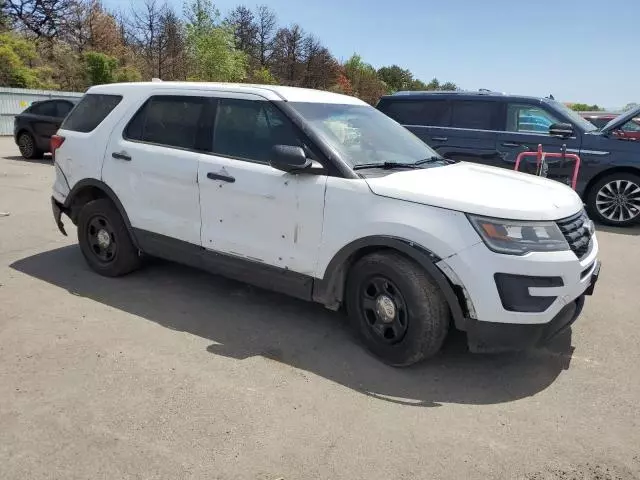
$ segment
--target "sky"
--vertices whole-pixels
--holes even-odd
[[[304,30],[317,36],[339,60],[345,60],[356,52],[376,68],[393,64],[410,69],[416,77],[426,82],[435,77],[442,81],[452,81],[465,90],[487,89],[515,94],[542,96],[553,95],[559,101],[595,104],[608,108],[619,108],[631,102],[640,102],[640,0],[437,0],[263,0],[216,0],[215,4],[224,15],[240,3],[250,7],[263,2],[276,12],[280,26],[299,23]],[[105,0],[106,6],[126,8],[135,0]],[[180,12],[182,8],[182,0],[166,0]]]

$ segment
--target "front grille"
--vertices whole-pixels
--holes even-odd
[[[592,234],[590,230],[590,226],[591,222],[583,210],[577,214],[567,218],[557,221],[557,225],[563,234],[573,252],[581,259],[588,253],[591,241]]]

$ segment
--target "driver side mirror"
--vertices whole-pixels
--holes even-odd
[[[554,137],[567,138],[572,137],[575,133],[572,125],[567,123],[556,123],[549,126],[549,135]]]
[[[275,145],[272,150],[271,154],[271,158],[269,163],[271,167],[290,173],[307,169],[312,166],[312,160],[307,158],[303,149],[297,146],[283,145]]]

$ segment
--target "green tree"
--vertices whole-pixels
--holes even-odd
[[[379,78],[386,84],[388,93],[404,90],[413,90],[414,82],[413,74],[407,69],[403,69],[396,65],[391,65],[393,66],[380,68],[377,72]]]
[[[17,88],[47,88],[56,86],[51,80],[51,69],[44,67],[31,67],[31,65],[39,62],[39,57],[34,43],[10,33],[0,34],[0,85]]]
[[[251,72],[248,80],[252,83],[267,85],[274,85],[278,83],[275,77],[271,73],[267,67],[261,67]]]
[[[115,58],[99,52],[86,52],[84,57],[86,72],[89,85],[96,85],[114,83],[116,80],[116,72],[118,65],[118,60]]]
[[[623,111],[629,111],[638,107],[640,105],[637,103],[633,102],[628,104],[623,108]]]
[[[379,78],[376,70],[369,64],[365,63],[359,55],[355,54],[343,65],[344,69],[345,75],[349,81],[354,95],[367,102],[373,105],[377,102],[382,95],[386,93],[387,87],[385,83]]]
[[[236,49],[233,28],[220,24],[220,15],[209,0],[194,0],[185,6],[185,15],[187,19],[186,30],[186,43],[187,51],[191,64],[190,80],[231,82],[245,80],[248,61],[245,53]]]
[[[591,105],[583,103],[575,103],[570,105],[570,108],[575,111],[598,111],[602,110],[599,106],[595,104]]]
[[[139,70],[132,66],[127,66],[118,69],[115,73],[115,82],[137,82],[142,80],[142,76]]]

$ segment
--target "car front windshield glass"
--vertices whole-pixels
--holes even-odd
[[[555,101],[548,102],[557,110],[561,112],[569,118],[573,124],[581,128],[584,132],[588,132],[598,130],[598,128],[575,111],[563,104]]]
[[[376,109],[367,105],[290,102],[290,104],[323,139],[329,143],[352,168],[361,165],[381,165],[393,163],[410,164],[435,159],[429,166],[445,165],[446,161],[438,161],[439,155],[412,133]]]

